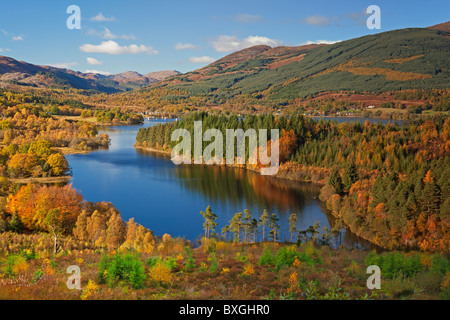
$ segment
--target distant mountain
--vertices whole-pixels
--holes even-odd
[[[450,21],[448,22],[447,22],[435,25],[431,27],[429,27],[429,29],[433,29],[443,31],[450,32]]]
[[[161,81],[173,76],[181,74],[180,72],[174,70],[170,70],[168,71],[164,71],[152,72],[145,75],[146,77],[150,79],[154,79],[157,81]]]
[[[430,28],[410,28],[374,34],[329,45],[314,45],[295,47],[283,47],[255,46],[230,54],[203,68],[185,74],[174,76],[142,90],[143,94],[147,91],[163,87],[179,92],[181,98],[200,96],[214,104],[240,96],[281,102],[317,94],[323,92],[345,91],[350,92],[386,92],[392,90],[446,88],[450,88],[450,34],[449,29],[450,21]]]
[[[130,84],[143,85],[152,84],[163,80],[167,78],[172,76],[181,74],[180,72],[173,70],[168,71],[163,71],[153,72],[143,75],[133,71],[129,71],[115,75],[105,76],[105,78],[114,80],[122,84],[126,83]]]
[[[150,73],[145,76],[133,71],[129,71],[113,75],[104,75],[93,73],[83,73],[67,69],[57,68],[49,66],[42,66],[30,64],[22,61],[18,61],[10,57],[0,56],[0,87],[5,87],[13,85],[29,87],[58,88],[72,88],[88,90],[94,90],[108,93],[112,93],[139,88],[143,86],[152,84],[165,79],[170,76],[181,74],[177,71],[163,71]]]

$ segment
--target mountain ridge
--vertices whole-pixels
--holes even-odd
[[[117,74],[108,75],[104,75],[96,73],[85,73],[65,68],[61,68],[45,65],[36,65],[5,56],[0,56],[0,86],[4,87],[10,84],[23,86],[42,87],[66,87],[87,90],[94,90],[109,93],[113,93],[137,88],[164,80],[168,77],[181,74],[175,70],[151,72],[145,75],[139,73],[134,71],[128,71]]]

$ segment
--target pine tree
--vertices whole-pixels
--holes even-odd
[[[248,236],[251,220],[252,219],[251,212],[247,209],[245,209],[244,212],[243,222],[244,236],[244,242],[245,244],[248,240]]]
[[[269,223],[270,230],[269,237],[269,238],[273,239],[274,242],[276,242],[279,237],[279,229],[280,227],[278,223],[279,219],[278,220],[277,214],[273,213],[270,218]]]
[[[334,169],[333,169],[329,178],[328,183],[330,185],[335,189],[335,193],[340,194],[343,192],[343,188],[344,188],[340,174],[338,169],[336,168]]]
[[[22,222],[18,213],[14,213],[12,216],[10,221],[9,222],[9,229],[14,232],[17,233],[22,233],[23,229],[24,229],[24,225]]]
[[[291,234],[290,242],[293,242],[293,236],[294,232],[297,232],[297,227],[296,227],[298,219],[297,220],[297,215],[294,213],[292,213],[289,218],[289,231]]]
[[[264,208],[262,215],[260,217],[259,221],[259,225],[262,225],[263,229],[262,237],[262,241],[265,241],[265,227],[269,220],[269,215],[267,210],[265,209]]]
[[[209,205],[206,209],[206,212],[202,211],[201,210],[201,215],[203,216],[205,220],[203,226],[204,226],[205,234],[205,238],[209,238],[210,234],[210,233],[215,232],[215,228],[217,225],[218,224],[214,221],[217,219],[217,215],[214,214],[211,209]]]
[[[256,218],[252,218],[251,222],[250,223],[249,230],[249,234],[253,235],[253,242],[256,243],[257,236],[258,232],[258,220]]]
[[[230,225],[230,229],[234,234],[234,241],[236,242],[240,242],[240,231],[242,224],[242,213],[240,212],[234,215],[229,224]]]
[[[342,181],[344,186],[347,191],[350,190],[351,187],[358,179],[357,169],[354,163],[350,162],[349,162],[346,167],[343,176]]]
[[[223,237],[226,242],[227,240],[227,235],[230,230],[230,226],[229,225],[225,225],[221,230],[222,236]]]

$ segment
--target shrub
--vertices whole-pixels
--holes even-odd
[[[382,276],[388,279],[392,279],[402,275],[407,278],[412,277],[416,274],[424,269],[423,264],[422,266],[420,255],[415,254],[408,257],[401,253],[395,253],[395,252],[379,255],[378,254],[371,252],[366,260],[366,265],[376,265],[380,267],[382,274]]]
[[[211,263],[209,270],[211,273],[215,273],[217,270],[218,266],[218,262],[214,253],[211,253],[208,259]]]
[[[88,284],[84,290],[82,292],[81,297],[80,295],[81,300],[86,300],[90,298],[93,294],[97,292],[99,288],[98,287],[96,283],[91,280],[89,280]]]
[[[413,280],[408,278],[403,275],[388,280],[384,285],[386,293],[394,298],[399,299],[397,298],[407,297],[415,293],[416,291],[415,284]]]
[[[261,266],[268,265],[274,265],[275,263],[275,257],[273,253],[270,248],[265,248],[262,253],[259,260],[258,264]]]
[[[186,261],[186,262],[185,266],[186,270],[190,270],[194,269],[196,265],[195,264],[195,260],[193,257],[193,252],[191,248],[187,246],[185,247],[185,251],[188,257]]]
[[[5,265],[3,268],[3,273],[8,276],[15,276],[20,273],[25,271],[28,270],[28,266],[26,258],[20,255],[10,255],[6,258]]]
[[[275,266],[278,271],[285,266],[292,266],[296,260],[298,260],[309,265],[313,265],[317,263],[317,259],[314,257],[316,252],[311,252],[307,250],[302,253],[298,252],[295,247],[285,247],[278,250],[275,257]]]
[[[431,266],[431,270],[436,273],[439,273],[444,275],[448,272],[450,272],[450,263],[449,259],[446,258],[441,255],[434,255],[432,259]]]
[[[251,263],[247,263],[246,265],[245,263],[244,269],[242,273],[242,276],[246,277],[254,275],[255,271],[253,265]]]
[[[149,272],[149,279],[154,282],[163,285],[171,284],[172,282],[172,277],[171,270],[167,263],[164,262],[158,259],[150,269]]]
[[[125,283],[129,284],[134,288],[139,288],[143,287],[145,277],[145,271],[142,263],[138,256],[130,254],[125,254],[123,255],[117,254],[111,258],[107,256],[103,257],[99,265],[99,283],[108,283],[108,286],[112,287],[116,285]]]
[[[289,247],[285,247],[287,248],[282,248],[277,251],[275,258],[275,265],[277,270],[280,270],[283,266],[287,265],[289,266],[293,265],[294,262],[298,257],[300,261],[299,254],[295,249],[296,248]]]

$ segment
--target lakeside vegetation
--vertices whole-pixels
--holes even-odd
[[[205,218],[206,235],[195,249],[189,241],[166,234],[161,237],[154,237],[152,233],[132,220],[125,223],[112,205],[104,203],[83,203],[84,210],[78,217],[74,228],[59,238],[55,253],[53,235],[45,232],[22,233],[17,229],[0,234],[0,298],[17,299],[130,299],[134,300],[161,299],[265,299],[269,300],[376,299],[450,299],[450,260],[444,255],[413,252],[406,253],[396,252],[378,253],[374,251],[348,250],[343,248],[333,249],[329,242],[321,241],[314,229],[309,230],[311,237],[295,244],[277,242],[275,233],[274,240],[257,243],[245,231],[245,223],[240,231],[235,230],[235,239],[226,241],[216,233],[210,219],[214,215],[209,207],[202,214]],[[370,290],[366,287],[367,267],[374,264],[383,268],[381,290]],[[69,290],[65,285],[67,278],[66,268],[70,265],[77,265],[82,269],[81,290]],[[69,186],[64,191],[77,196]],[[41,228],[27,223],[23,228]],[[9,226],[21,226],[17,222]],[[40,192],[50,192],[45,189]]]

